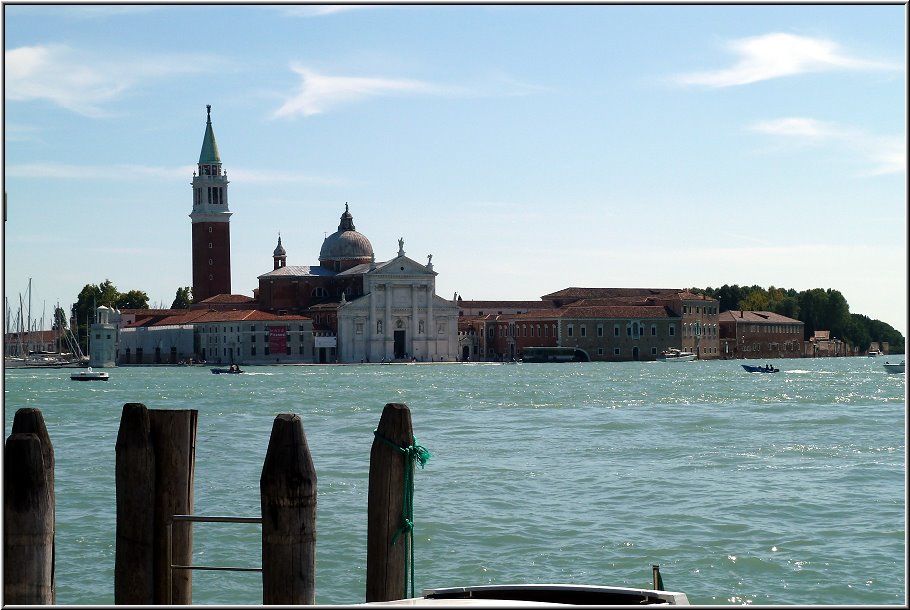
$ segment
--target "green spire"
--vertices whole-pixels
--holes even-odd
[[[211,105],[207,105],[207,119],[205,135],[199,160],[199,164],[221,164],[220,158],[217,145],[212,127],[210,113],[211,109]]]

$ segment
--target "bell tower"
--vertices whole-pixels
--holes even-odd
[[[228,182],[226,172],[222,172],[222,165],[211,122],[211,105],[207,105],[207,122],[197,172],[194,172],[192,184],[193,206],[190,216],[192,224],[192,301],[196,303],[216,295],[231,293],[230,241],[230,212],[228,202]]]

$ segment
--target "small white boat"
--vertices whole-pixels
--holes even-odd
[[[70,375],[70,380],[83,381],[106,381],[110,378],[108,372],[98,371],[93,371],[90,366],[86,371],[79,371]]]
[[[892,363],[884,362],[883,366],[886,372],[891,373],[905,373],[905,360],[903,360],[899,363]]]
[[[663,351],[657,358],[658,361],[669,362],[683,362],[696,360],[697,356],[695,353],[674,348]]]
[[[882,355],[882,352],[873,349],[868,351],[867,354],[868,357],[876,357]]]

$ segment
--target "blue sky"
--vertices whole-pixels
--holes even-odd
[[[201,150],[207,103],[230,188],[233,293],[252,295],[258,276],[270,270],[279,232],[291,266],[317,264],[322,239],[335,231],[347,201],[357,229],[370,239],[379,262],[396,256],[401,236],[408,256],[424,264],[432,253],[438,294],[446,298],[530,300],[569,286],[684,288],[734,284],[841,290],[852,309],[907,332],[906,13],[905,5],[533,5],[246,6],[232,5],[5,5],[4,10],[4,189],[9,199],[4,239],[5,294],[14,308],[32,278],[32,318],[59,302],[68,309],[84,285],[109,279],[122,291],[145,290],[154,306],[169,306],[178,287],[190,285],[190,182]]]

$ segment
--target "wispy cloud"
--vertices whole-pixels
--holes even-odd
[[[783,141],[797,146],[835,145],[860,156],[870,163],[870,167],[859,174],[867,176],[899,173],[906,170],[906,144],[903,138],[871,135],[860,129],[803,117],[788,117],[778,119],[759,121],[747,126],[750,131],[779,138]]]
[[[713,87],[725,87],[748,84],[766,80],[805,73],[838,70],[902,70],[902,66],[854,57],[844,52],[836,42],[826,39],[801,36],[785,33],[771,33],[765,35],[734,40],[726,44],[730,51],[740,58],[732,67],[682,74],[673,79],[680,84]]]
[[[83,116],[98,117],[106,115],[105,105],[119,98],[127,91],[142,84],[146,79],[191,74],[210,69],[217,60],[202,56],[143,56],[140,62],[126,56],[103,56],[85,52],[65,45],[36,45],[11,49],[5,53],[5,96],[7,101],[20,102],[45,100]]]
[[[46,163],[9,165],[5,169],[5,175],[10,178],[84,180],[92,181],[103,180],[107,182],[114,180],[134,181],[139,177],[173,180],[182,180],[190,176],[197,169],[195,165],[164,167],[125,164],[98,166]],[[282,183],[334,185],[343,184],[342,180],[335,178],[311,175],[302,172],[247,169],[239,169],[230,172],[230,178],[245,183]]]
[[[341,13],[375,8],[382,5],[359,4],[345,4],[341,5],[307,5],[289,6],[281,7],[282,12],[287,15],[294,17],[319,17]]]
[[[274,117],[279,118],[293,117],[298,115],[309,116],[322,113],[335,106],[383,96],[433,95],[464,94],[464,91],[456,87],[443,86],[419,80],[353,76],[331,76],[317,73],[313,70],[293,63],[290,68],[301,77],[302,82],[297,92],[283,103],[274,113]]]

